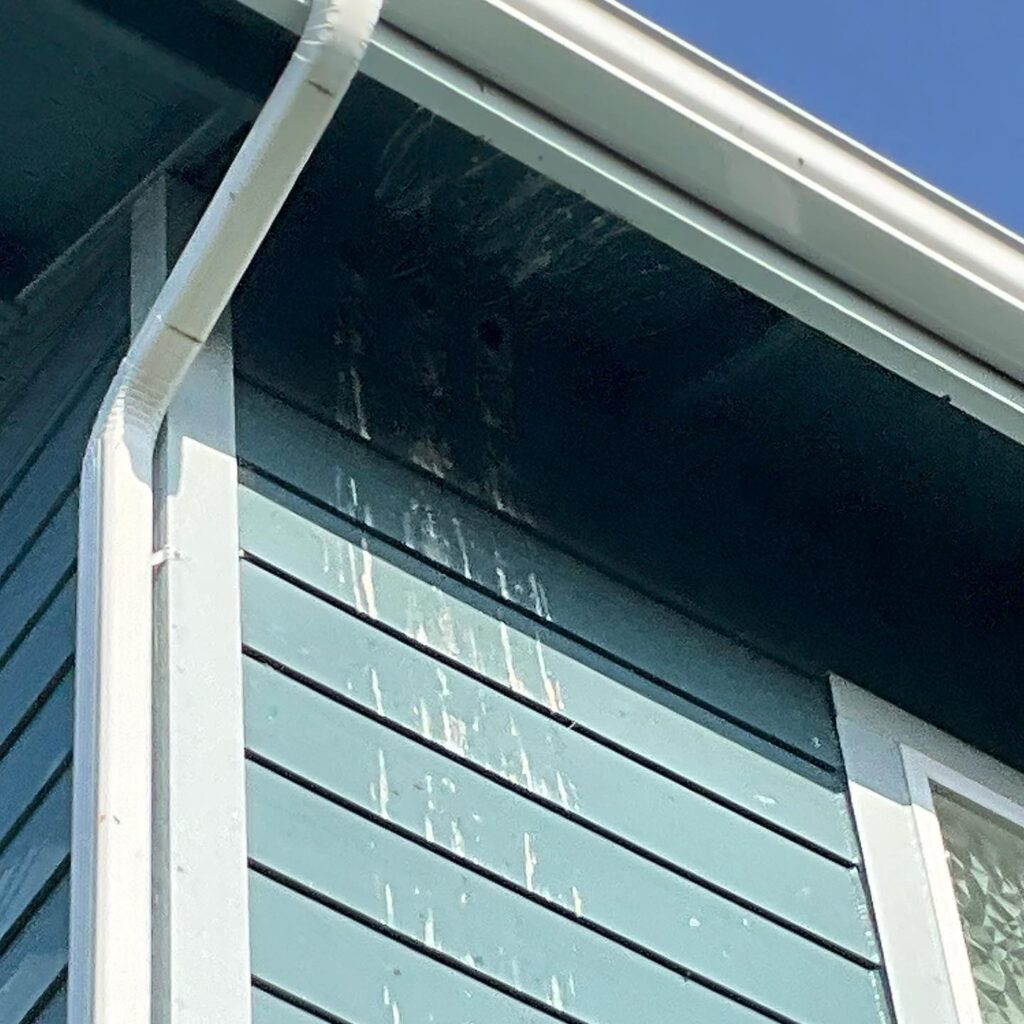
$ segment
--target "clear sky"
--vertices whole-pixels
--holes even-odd
[[[719,59],[1015,231],[1024,235],[1024,0],[624,0],[636,10]]]

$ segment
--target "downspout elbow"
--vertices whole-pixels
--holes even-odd
[[[152,1018],[152,853],[153,461],[158,432],[171,402],[199,350],[206,341],[354,77],[380,14],[382,0],[312,0],[306,27],[288,63],[131,344],[99,411],[83,460],[80,494],[72,844],[71,947],[68,996],[69,1019],[84,1024],[150,1024]],[[237,1024],[248,1020],[248,1007],[240,1007]]]

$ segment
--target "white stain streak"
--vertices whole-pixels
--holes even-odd
[[[473,578],[467,543],[464,537],[460,519],[456,517],[452,517],[451,521],[460,553],[461,558],[463,575],[468,579],[472,580]]]
[[[432,821],[429,816],[424,816],[424,836],[427,841],[433,843],[435,840],[435,835]]]
[[[570,800],[568,790],[566,786],[565,781],[560,771],[556,771],[556,782],[559,795],[559,799],[562,806],[566,808],[570,808]]]
[[[385,756],[383,750],[378,750],[378,803],[380,815],[385,819],[389,819],[388,806],[390,795],[389,785],[386,768]]]
[[[353,582],[353,594],[356,606],[356,610],[361,613],[365,611],[363,603],[361,589],[356,582],[359,576],[357,568],[355,547],[350,544],[345,546],[347,547],[351,578]]]
[[[434,948],[436,944],[435,923],[432,909],[428,909],[426,917],[424,921],[423,940],[424,944],[429,948]]]
[[[531,571],[528,575],[528,580],[534,607],[536,614],[545,619],[550,619],[550,607],[545,588],[541,582],[537,579],[536,573]]]
[[[525,685],[516,672],[511,644],[511,638],[508,626],[503,622],[499,622],[499,630],[508,683],[513,692],[521,695],[526,693]]]
[[[583,915],[583,903],[581,894],[575,885],[572,887],[573,909],[576,916],[579,917]]]
[[[386,883],[384,889],[385,904],[386,922],[389,927],[393,927],[395,922],[395,916],[393,892],[390,883]]]
[[[446,709],[442,709],[442,722],[445,747],[461,756],[467,756],[467,740],[468,730],[466,724],[463,720],[452,714]]]
[[[384,715],[384,709],[383,698],[378,673],[375,668],[370,668],[370,674],[371,688],[373,695],[377,714]]]
[[[365,539],[362,548],[362,571],[360,577],[361,588],[366,599],[366,610],[372,618],[377,618],[377,610],[373,577],[373,556],[367,549]]]
[[[528,754],[524,746],[520,746],[520,770],[522,782],[528,790],[533,791],[534,785],[531,766]]]
[[[452,695],[449,684],[447,675],[442,667],[437,667],[435,670],[437,678],[440,684],[440,695],[443,700],[450,698]]]
[[[450,822],[451,838],[451,846],[452,850],[461,856],[465,856],[465,840],[458,823],[455,819]]]
[[[550,979],[550,1003],[556,1010],[563,1010],[564,1007],[560,984],[556,976],[552,975]]]
[[[527,891],[534,892],[534,876],[537,860],[535,853],[533,849],[532,838],[529,833],[523,833],[524,862],[524,874]]]
[[[354,365],[349,367],[349,376],[353,408],[356,418],[357,428],[361,437],[367,440],[371,438],[363,400],[363,385],[358,371]]]
[[[432,738],[432,725],[429,710],[424,699],[421,698],[418,705],[420,730],[422,735],[427,738]]]
[[[513,600],[509,589],[507,575],[504,569],[501,565],[496,565],[495,570],[499,586],[499,591],[500,595],[504,600],[509,601]],[[501,557],[496,551],[496,559]]]

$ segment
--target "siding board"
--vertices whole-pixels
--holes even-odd
[[[252,809],[250,854],[256,861],[412,938],[587,1020],[630,1021],[634,992],[644,991],[652,1016],[688,1015],[691,973],[722,992],[744,998],[790,1020],[816,1024],[849,1020],[870,1020],[881,1002],[875,973],[837,958],[778,928],[729,907],[693,886],[666,878],[656,887],[641,864],[632,872],[617,873],[597,845],[558,835],[558,827],[521,831],[537,845],[529,852],[539,860],[551,851],[570,851],[580,867],[570,914],[552,914],[544,901],[525,898],[522,885],[506,886],[438,856],[389,829],[338,807],[257,765],[250,765],[247,788]],[[591,918],[590,898],[602,905],[595,916],[617,918],[608,931],[588,930],[579,923]],[[631,877],[629,894],[610,892],[615,877]],[[645,947],[662,955],[657,961],[644,955]],[[805,985],[792,986],[790,977],[805,977]],[[722,1007],[720,1015],[727,1018],[733,1009]]]
[[[30,1024],[67,1024],[67,1003],[65,990],[62,986],[50,997],[32,1020]]]
[[[0,956],[0,1021],[15,1023],[22,1021],[43,999],[67,965],[69,892],[67,879],[57,885],[7,949]]]
[[[49,792],[0,853],[0,947],[7,945],[33,902],[65,862],[69,854],[71,801],[70,771],[66,771],[58,784]]]
[[[0,807],[0,848],[5,846],[12,829],[50,778],[68,760],[71,750],[72,722],[72,696],[70,679],[64,679],[49,696],[0,763],[0,792],[4,795]]]
[[[321,1015],[310,1013],[291,1004],[278,997],[259,988],[253,988],[252,1017],[253,1024],[318,1024],[326,1019]]]
[[[0,670],[0,749],[9,742],[23,720],[50,685],[55,684],[72,655],[74,640],[74,579],[65,584]]]
[[[0,929],[5,947],[0,954],[0,1022],[60,1021],[67,1015],[62,986],[68,943],[68,885],[65,878],[70,846],[70,771],[77,530],[77,481],[84,443],[128,333],[126,224],[112,226],[35,286],[23,317],[3,343],[11,372],[3,383],[0,428]]]
[[[11,647],[31,623],[31,613],[43,607],[47,599],[70,572],[75,559],[78,502],[77,491],[69,495],[35,540],[3,585],[0,607],[0,665]]]
[[[243,564],[243,641],[252,649],[385,718],[555,806],[614,835],[739,898],[861,957],[876,956],[857,872],[826,859],[694,793],[539,713],[432,659],[256,567]],[[597,706],[616,705],[600,679],[588,681]],[[583,839],[569,837],[566,841],[576,845]]]
[[[0,576],[7,574],[22,552],[26,538],[33,536],[34,530],[60,502],[77,476],[85,444],[98,407],[114,368],[114,364],[105,364],[105,372],[96,376],[68,418],[40,451],[14,490],[0,508]]]
[[[529,533],[453,494],[434,479],[401,466],[245,382],[237,388],[239,456],[318,501],[374,528],[457,574],[548,620],[711,706],[765,732],[815,760],[838,766],[840,758],[826,686],[814,684],[738,643],[693,622],[651,599],[632,593],[588,565],[534,539]]]

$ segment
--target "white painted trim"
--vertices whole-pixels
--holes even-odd
[[[154,1024],[249,1024],[251,1017],[240,606],[234,392],[229,312],[225,314],[191,367],[168,412],[157,456],[158,567],[156,571],[154,700],[155,864],[154,868],[156,953]]]
[[[850,788],[851,798],[898,1024],[983,1024],[930,783],[934,782],[1024,827],[1024,776],[968,745],[838,677],[831,678],[839,732]]]
[[[587,170],[609,173],[674,210],[688,205],[687,217],[710,238],[668,243],[706,263],[701,251],[718,235],[733,252],[710,266],[895,371],[1018,440],[1023,440],[1021,390],[1003,375],[1024,379],[1024,241],[610,0],[390,0],[363,69],[369,74],[531,164],[532,143],[509,139],[508,112],[515,106],[517,127],[529,131],[542,121],[559,127],[562,169],[574,158],[577,165],[567,176],[546,160],[543,171],[661,238],[668,228],[644,223],[628,209],[633,199],[600,197],[590,192]],[[300,23],[304,0],[238,0],[292,30]],[[490,116],[467,116],[466,100],[474,100]],[[745,269],[737,254],[761,263]],[[649,208],[645,221],[666,216]]]
[[[374,36],[361,69],[364,73],[473,134],[562,185],[577,192],[683,254],[699,262],[925,390],[949,399],[950,403],[1020,443],[1024,443],[1024,388],[948,342],[874,302],[841,280],[822,271],[570,127],[382,22]],[[239,0],[292,29],[301,19],[303,0]]]

